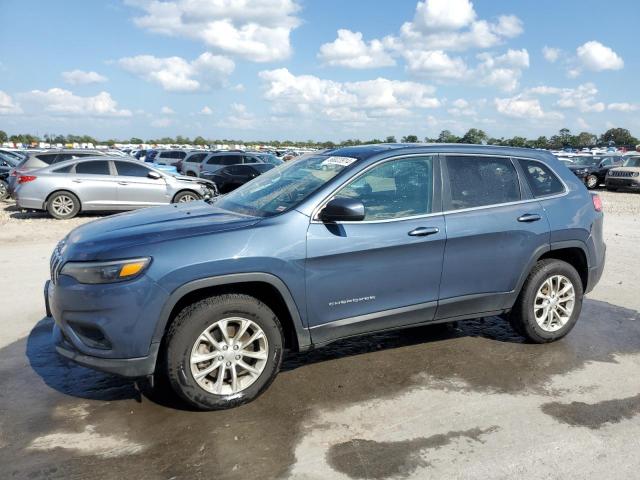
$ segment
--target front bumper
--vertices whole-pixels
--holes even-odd
[[[640,189],[640,177],[607,177],[605,182],[605,186],[609,188],[625,188]]]
[[[150,375],[154,372],[160,343],[153,343],[147,356],[134,358],[118,359],[113,359],[96,357],[83,354],[77,350],[64,336],[60,327],[56,324],[53,330],[53,341],[58,354],[80,365],[97,370],[125,377],[133,378],[144,377]]]
[[[55,322],[53,337],[54,344],[59,354],[79,364],[99,370],[128,377],[137,377],[149,375],[154,371],[160,342],[154,342],[153,337],[160,312],[168,296],[163,289],[145,275],[128,282],[96,285],[80,284],[67,275],[59,275],[55,284],[48,280],[45,285],[45,309]]]

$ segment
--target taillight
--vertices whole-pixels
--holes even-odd
[[[18,183],[21,184],[33,181],[37,178],[36,176],[28,175],[20,175],[18,178]]]
[[[601,197],[597,194],[592,194],[592,200],[595,211],[600,212],[602,212],[603,207]]]

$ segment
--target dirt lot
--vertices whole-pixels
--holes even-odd
[[[602,281],[585,302],[582,316],[573,332],[563,341],[548,345],[527,345],[498,317],[462,322],[454,327],[420,328],[344,341],[311,353],[287,357],[284,370],[267,393],[253,403],[231,411],[210,413],[185,411],[177,405],[139,393],[133,383],[69,364],[58,358],[49,344],[51,321],[43,317],[42,286],[48,275],[48,259],[54,244],[72,228],[95,217],[82,217],[66,222],[52,220],[43,215],[18,212],[10,203],[0,204],[0,291],[2,295],[0,342],[0,478],[137,478],[141,479],[208,478],[380,479],[385,478],[637,478],[640,467],[640,299],[638,284],[640,232],[640,194],[601,192],[606,210],[605,232],[609,256]]]

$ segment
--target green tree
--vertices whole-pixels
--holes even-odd
[[[438,143],[457,143],[460,141],[460,137],[456,136],[457,135],[452,134],[452,132],[448,130],[445,130],[441,131],[436,141]]]
[[[405,135],[407,136],[403,136],[401,140],[402,143],[417,143],[418,141],[418,137],[415,135]]]
[[[0,130],[0,143],[3,143],[8,141],[8,137],[6,132],[2,130]]]
[[[470,128],[460,140],[461,143],[472,144],[480,144],[485,143],[488,139],[488,135],[482,130],[474,128]]]
[[[531,144],[534,148],[539,148],[543,149],[548,148],[549,144],[549,140],[545,136],[541,136],[537,138],[538,139],[532,141]]]
[[[385,143],[397,143],[396,137],[392,135],[393,136],[387,136],[385,140]]]
[[[582,132],[575,137],[575,147],[592,147],[596,145],[598,140],[597,136],[588,132]]]
[[[194,144],[196,145],[200,145],[200,146],[208,144],[207,143],[207,141],[201,136],[196,136],[193,141]]]
[[[558,134],[558,138],[561,145],[561,147],[567,147],[572,145],[572,136],[570,130],[567,128],[563,128],[559,130]]]
[[[528,146],[528,142],[526,138],[524,137],[518,136],[514,136],[514,137],[508,140],[506,140],[506,142],[509,146],[518,147],[526,147]]]
[[[636,145],[639,141],[634,137],[632,136],[629,130],[622,128],[612,128],[603,133],[600,137],[600,141],[605,144],[607,144],[612,141],[616,146],[632,145]]]
[[[131,144],[139,145],[144,143],[144,142],[141,138],[135,137],[131,137],[129,141],[130,145]]]

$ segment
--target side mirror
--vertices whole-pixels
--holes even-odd
[[[160,174],[154,171],[149,171],[147,175],[147,177],[155,180],[161,179],[162,177]]]
[[[364,205],[360,200],[352,198],[335,198],[329,202],[319,214],[320,219],[324,222],[351,221],[362,221],[365,217],[365,209]]]

